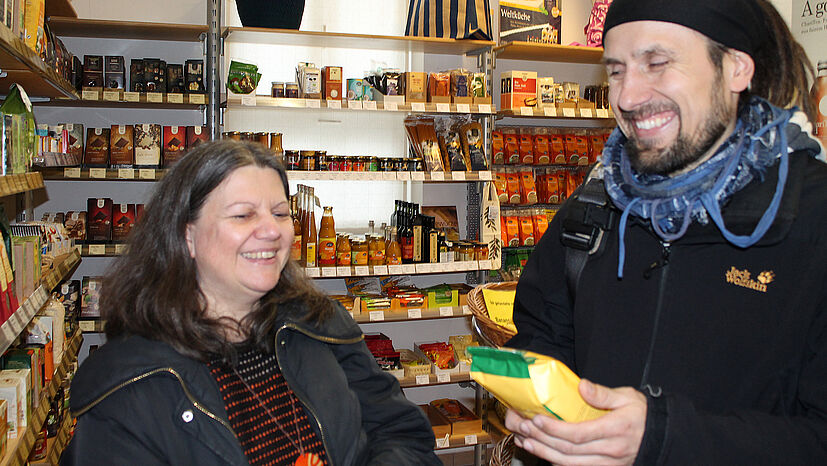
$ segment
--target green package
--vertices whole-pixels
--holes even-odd
[[[227,79],[227,88],[232,92],[238,94],[249,94],[254,92],[258,85],[261,76],[256,65],[240,62],[233,60],[230,64]]]

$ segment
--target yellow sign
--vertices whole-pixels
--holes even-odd
[[[516,328],[513,322],[513,306],[515,298],[515,290],[503,290],[483,289],[483,296],[489,317],[499,325],[516,332]]]

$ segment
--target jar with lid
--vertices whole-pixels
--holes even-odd
[[[376,156],[370,156],[372,157],[368,157],[366,171],[375,172],[381,171],[380,170],[380,165],[379,158]]]
[[[300,160],[299,162],[300,170],[313,171],[316,169],[316,151],[308,150],[301,150],[300,153]]]
[[[351,266],[352,260],[351,245],[351,241],[347,235],[339,235],[337,240],[336,253],[337,260],[336,262],[337,266]]]
[[[351,243],[351,254],[352,262],[351,262],[353,266],[364,266],[368,265],[368,258],[369,252],[368,243],[363,240],[353,240]]]
[[[369,243],[368,247],[369,251],[369,265],[374,266],[381,265],[385,265],[385,255],[386,245],[384,236],[380,235],[371,235],[369,238]]]
[[[393,171],[393,160],[389,158],[382,158],[379,160],[380,166],[380,171],[384,172],[388,172]]]
[[[285,166],[286,170],[300,170],[300,155],[298,151],[290,150],[285,151]]]
[[[271,97],[278,98],[285,98],[285,82],[271,82]]]
[[[328,157],[326,151],[317,151],[316,158],[316,169],[319,171],[329,171],[328,161]]]
[[[263,145],[265,147],[269,148],[269,133],[265,132],[255,132],[257,133],[253,133],[253,140],[258,143]]]
[[[334,155],[327,155],[326,160],[327,158],[327,171],[340,171],[339,168],[339,157]]]
[[[341,171],[353,171],[353,161],[354,157],[350,156],[344,156],[340,164]]]
[[[360,156],[356,156],[358,157],[354,157],[353,165],[352,167],[352,171],[362,172],[365,171],[365,158]]]
[[[285,85],[285,97],[290,98],[299,98],[299,87],[297,82],[286,82]]]
[[[238,141],[242,140],[242,133],[237,131],[233,131],[231,132],[226,132],[222,133],[223,139],[229,139]]]
[[[476,243],[474,246],[474,256],[475,254],[474,260],[481,261],[488,260],[488,246],[484,243]]]
[[[269,133],[270,143],[269,148],[274,154],[277,159],[284,164],[284,150],[282,146],[282,133]]]

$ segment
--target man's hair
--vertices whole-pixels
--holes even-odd
[[[229,175],[239,168],[249,166],[272,169],[281,179],[285,194],[289,198],[288,180],[283,165],[263,145],[231,141],[222,141],[202,144],[188,153],[162,179],[148,203],[144,214],[131,233],[125,254],[119,257],[105,276],[101,292],[100,305],[108,339],[134,334],[168,343],[182,354],[204,361],[217,356],[232,361],[236,352],[224,337],[227,326],[238,325],[249,332],[250,337],[261,349],[272,348],[272,332],[276,315],[282,305],[297,303],[306,308],[305,318],[309,321],[321,321],[332,313],[333,304],[324,294],[316,289],[294,261],[288,260],[276,287],[262,297],[249,315],[241,322],[231,321],[227,318],[210,318],[205,315],[205,297],[199,287],[195,260],[191,257],[186,240],[187,225],[197,220],[208,197]]]
[[[755,66],[755,71],[749,89],[741,93],[738,105],[743,105],[753,95],[760,97],[781,108],[790,108],[797,105],[811,121],[815,121],[815,108],[808,92],[809,85],[815,75],[812,65],[801,45],[795,40],[785,22],[773,5],[766,0],[755,0],[764,14],[765,27],[769,32],[769,36],[763,46],[756,50],[752,56]],[[731,49],[708,38],[708,50],[710,58],[717,70],[722,71],[723,56]]]

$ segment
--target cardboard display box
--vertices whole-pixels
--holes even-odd
[[[505,42],[520,41],[557,44],[561,44],[561,30],[562,16],[560,8],[560,0],[504,0],[499,3],[499,25],[499,38],[501,43]]]

